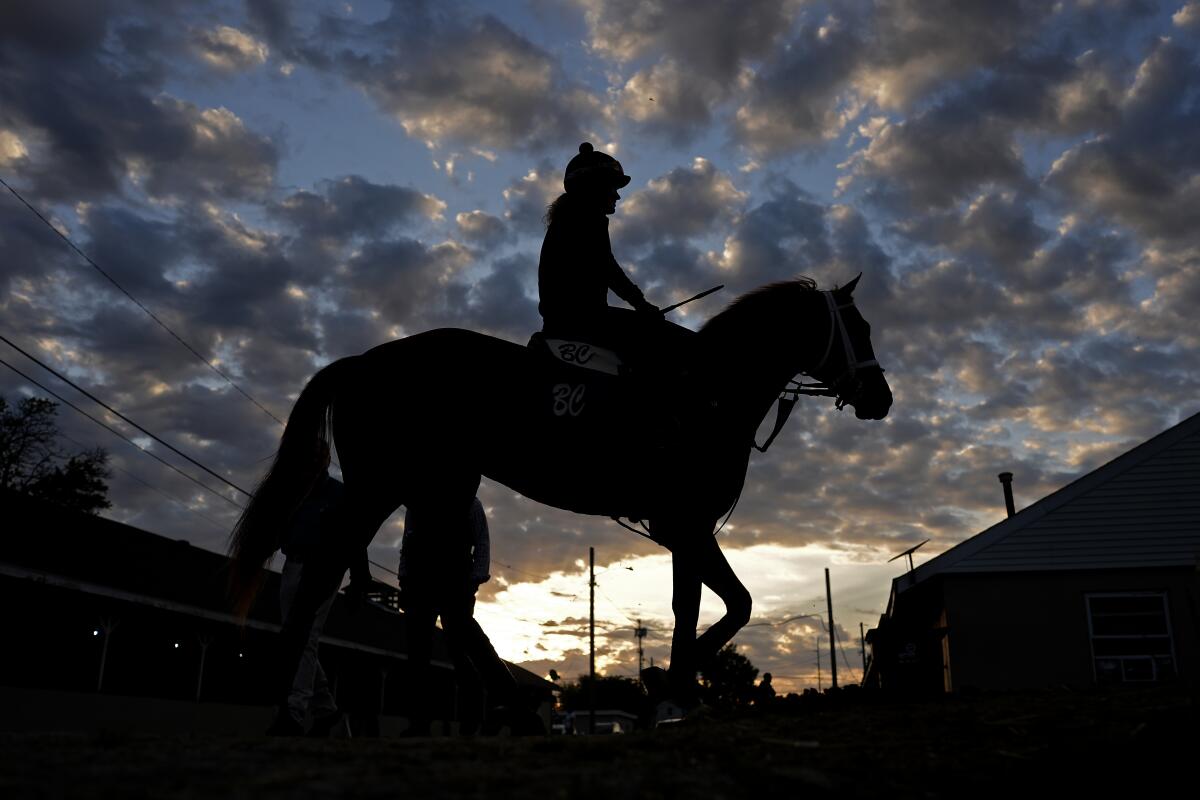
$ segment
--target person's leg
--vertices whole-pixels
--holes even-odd
[[[456,692],[460,732],[468,736],[476,733],[483,720],[485,695],[484,684],[470,656],[468,640],[470,617],[468,607],[458,598],[444,597],[441,603],[443,631],[455,670],[454,677]]]
[[[413,581],[406,586],[405,593],[407,603],[404,614],[409,660],[409,674],[407,684],[409,695],[409,732],[413,735],[426,735],[429,731],[432,715],[432,700],[430,693],[432,674],[431,662],[434,630],[438,612],[427,586],[422,582]]]
[[[283,708],[273,727],[283,733],[285,729],[297,729],[302,728],[312,693],[315,659],[306,646],[293,678],[286,700],[286,714],[295,725],[289,725],[282,718]],[[281,616],[285,624],[293,610],[295,597],[302,578],[304,564],[293,559],[287,559],[281,572],[280,587],[280,601]]]
[[[336,592],[328,597],[324,603],[320,606],[314,619],[312,629],[306,651],[306,658],[311,654],[312,671],[313,676],[309,709],[314,715],[336,709],[326,676],[318,658],[319,639],[336,597]]]

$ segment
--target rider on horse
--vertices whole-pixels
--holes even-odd
[[[539,261],[539,311],[543,318],[543,333],[549,338],[579,340],[611,348],[625,355],[631,343],[644,337],[629,322],[632,317],[628,312],[615,313],[607,304],[607,293],[610,289],[639,312],[639,319],[651,322],[662,320],[659,308],[646,300],[642,292],[628,277],[613,256],[608,233],[608,215],[614,214],[619,190],[631,182],[618,161],[585,142],[567,165],[564,178],[565,192],[552,203],[546,214],[547,229]]]

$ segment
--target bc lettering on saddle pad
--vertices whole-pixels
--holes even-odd
[[[541,382],[551,416],[561,422],[575,422],[569,428],[574,432],[590,431],[606,426],[619,411],[619,377],[626,374],[627,368],[618,354],[612,350],[585,342],[544,337],[536,333],[529,342],[529,349],[537,356],[539,372],[544,376]]]

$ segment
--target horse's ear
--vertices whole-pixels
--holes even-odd
[[[861,271],[857,276],[844,286],[837,289],[838,294],[844,297],[850,297],[862,276]]]

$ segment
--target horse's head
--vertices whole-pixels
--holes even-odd
[[[823,351],[824,355],[816,366],[805,371],[812,377],[828,385],[837,397],[838,406],[851,405],[858,419],[883,419],[887,415],[893,400],[890,389],[875,355],[870,338],[870,326],[854,304],[852,294],[862,274],[844,286],[821,294],[828,310],[828,339]]]

